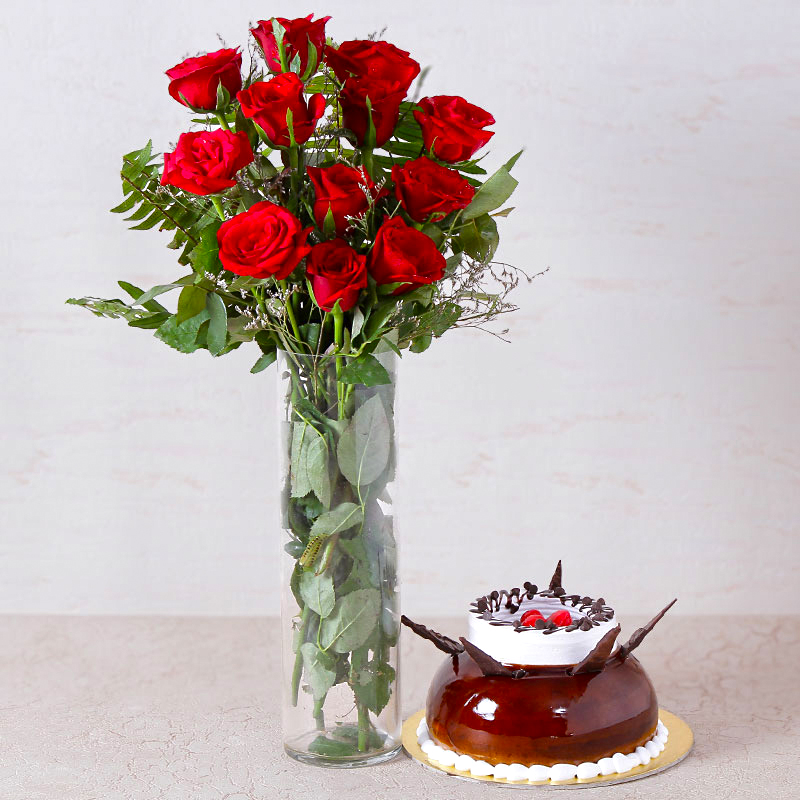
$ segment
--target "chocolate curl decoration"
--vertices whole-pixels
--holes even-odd
[[[628,641],[620,647],[619,654],[622,659],[626,658],[632,650],[639,646],[644,639],[672,606],[677,602],[677,598],[675,598],[642,628],[636,629]]]
[[[611,653],[615,642],[621,630],[619,623],[616,627],[606,633],[597,643],[590,653],[578,664],[568,671],[570,675],[575,675],[587,672],[601,672],[605,667],[608,658]]]
[[[452,656],[460,653],[464,651],[464,647],[454,640],[422,625],[411,620],[407,616],[401,615],[401,622],[408,627],[419,636],[430,641],[440,650]]]
[[[467,640],[463,637],[459,637],[463,647],[473,660],[479,667],[485,676],[498,676],[513,677],[512,671]]]
[[[553,575],[550,582],[549,586],[550,592],[562,586],[562,563],[559,559],[557,566]]]

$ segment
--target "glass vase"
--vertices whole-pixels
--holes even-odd
[[[280,462],[282,481],[282,586],[283,734],[285,751],[302,762],[347,767],[373,764],[390,759],[399,751],[401,720],[398,685],[399,598],[392,490],[396,472],[396,432],[395,428],[396,358],[392,351],[376,355],[369,371],[344,356],[279,352]]]

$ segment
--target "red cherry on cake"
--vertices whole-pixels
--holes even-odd
[[[569,612],[564,609],[553,613],[547,618],[547,622],[552,622],[560,627],[566,627],[572,623],[572,618]]]
[[[544,620],[543,614],[537,609],[531,609],[522,614],[520,621],[523,626],[534,627],[537,620],[540,619]]]

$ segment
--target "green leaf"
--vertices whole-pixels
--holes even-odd
[[[397,298],[391,298],[377,303],[373,308],[363,328],[362,337],[365,342],[371,341],[379,336],[383,327],[396,312],[398,304]]]
[[[312,489],[326,510],[330,507],[332,491],[329,470],[329,452],[325,438],[321,436],[313,439],[306,451],[306,468]]]
[[[177,308],[177,322],[181,323],[195,316],[206,309],[206,299],[207,291],[197,286],[185,286],[180,293]]]
[[[131,296],[134,300],[138,300],[145,294],[143,290],[125,281],[118,281],[118,285]],[[166,308],[155,300],[150,300],[141,304],[145,309],[155,312],[167,312]]]
[[[311,486],[307,471],[303,452],[307,445],[306,437],[313,437],[318,435],[315,429],[306,422],[295,422],[292,426],[292,439],[290,455],[290,473],[291,497],[301,498],[307,495],[311,490]]]
[[[380,362],[373,356],[366,353],[350,360],[342,370],[339,378],[340,382],[347,384],[361,384],[368,387],[391,383],[391,379],[387,371]]]
[[[325,239],[331,239],[335,237],[336,233],[334,217],[331,204],[329,205],[323,221],[323,235]]]
[[[503,165],[506,170],[510,172],[524,151],[524,148],[517,153],[513,156]]]
[[[467,223],[460,232],[459,239],[464,252],[473,258],[483,263],[491,261],[499,243],[499,237],[496,223],[492,217],[487,214],[483,214]]]
[[[518,181],[510,175],[509,168],[504,165],[488,178],[475,194],[471,202],[461,213],[461,220],[467,220],[471,219],[498,208],[507,201],[518,185]],[[518,154],[508,162],[513,166],[520,154]]]
[[[200,242],[191,252],[189,258],[195,272],[202,274],[208,272],[217,275],[221,270],[221,264],[218,257],[218,250],[217,232],[221,224],[221,219],[203,228],[200,234]]]
[[[411,352],[417,353],[421,353],[428,349],[432,342],[432,334],[425,334],[412,340],[410,348]]]
[[[227,313],[225,304],[221,297],[215,293],[211,292],[206,294],[205,303],[205,307],[209,314],[209,324],[207,338],[207,346],[210,353],[214,356],[219,355],[226,345],[227,341]]]
[[[361,589],[344,596],[337,601],[331,614],[322,621],[320,628],[320,639],[323,649],[328,650],[332,648],[335,652],[344,653],[349,652],[361,646],[367,639],[377,623],[380,611],[380,592],[375,589]]]
[[[318,701],[324,699],[327,693],[335,684],[336,676],[336,660],[333,655],[320,649],[312,642],[306,642],[300,647],[305,675],[314,699]]]
[[[386,706],[391,696],[392,686],[396,676],[395,670],[389,664],[377,659],[368,662],[354,675],[351,684],[355,697],[374,713],[379,714]]]
[[[342,473],[350,483],[357,487],[367,485],[377,479],[387,465],[391,446],[389,422],[379,395],[374,395],[357,409],[347,427],[340,437],[337,449],[338,462]]]
[[[308,746],[309,752],[319,755],[326,756],[333,758],[344,758],[356,755],[358,751],[357,741],[340,741],[334,740],[324,735],[318,735]]]
[[[208,312],[204,309],[200,313],[178,324],[176,315],[170,316],[155,332],[156,337],[171,347],[183,353],[191,353],[198,349],[196,338],[200,327],[208,318]]]
[[[145,292],[137,299],[137,303],[145,307],[147,303],[155,297],[168,292],[176,288],[181,288],[183,284],[177,283],[169,283],[171,284],[160,285],[153,287]]]
[[[303,601],[316,613],[322,618],[327,617],[333,610],[335,603],[334,585],[331,576],[327,574],[318,575],[311,571],[303,572],[300,578],[299,589]]]
[[[251,374],[256,374],[268,368],[271,364],[275,362],[277,358],[277,354],[275,350],[263,354],[259,359],[258,359],[250,370]]]
[[[138,319],[129,320],[128,325],[131,327],[145,329],[154,329],[158,328],[171,316],[170,312],[166,311],[152,313]]]
[[[345,502],[340,504],[333,509],[320,515],[315,521],[311,528],[310,534],[312,537],[343,532],[363,522],[363,513],[361,507],[351,502]]]

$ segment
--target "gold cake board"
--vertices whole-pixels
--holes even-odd
[[[646,766],[640,765],[621,775],[617,774],[582,780],[575,778],[563,782],[549,783],[510,782],[505,779],[497,779],[492,776],[476,777],[467,772],[430,762],[419,747],[416,730],[424,714],[424,708],[408,718],[402,726],[402,744],[410,756],[426,767],[446,773],[465,780],[488,782],[504,785],[510,788],[586,788],[599,785],[608,785],[640,779],[663,771],[682,761],[691,751],[694,739],[691,729],[687,723],[672,713],[663,709],[659,709],[659,717],[667,728],[669,733],[664,751],[650,761]]]

